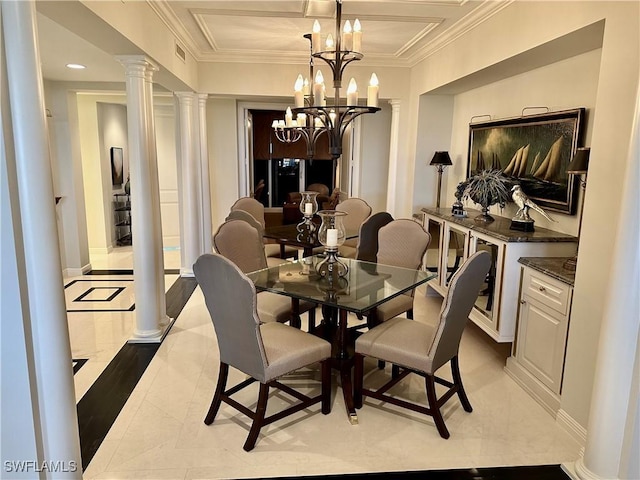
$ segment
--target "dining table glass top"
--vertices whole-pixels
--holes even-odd
[[[316,267],[323,259],[324,255],[315,255],[297,261],[284,263],[280,265],[249,273],[248,277],[253,281],[258,291],[267,291],[291,297],[362,314],[381,304],[426,282],[435,277],[435,273],[362,261],[340,257],[340,261],[348,266],[348,273],[343,277],[334,275],[333,279],[322,277],[316,272]]]

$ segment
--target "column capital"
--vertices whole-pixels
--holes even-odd
[[[179,103],[182,104],[188,105],[192,104],[196,95],[194,92],[182,91],[180,92],[174,92],[174,94],[178,99]]]
[[[151,60],[147,57],[142,55],[120,55],[115,57],[125,68],[126,75],[147,78],[148,73],[152,74],[154,72],[159,70],[159,67]]]
[[[390,99],[388,102],[392,107],[395,110],[399,109],[401,104],[401,100],[397,99]]]
[[[200,104],[206,103],[209,97],[209,94],[203,93],[197,93],[196,95]]]

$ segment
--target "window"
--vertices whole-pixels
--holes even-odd
[[[330,193],[334,188],[336,161],[332,159],[328,152],[328,140],[326,136],[321,136],[316,145],[316,153],[313,159],[306,159],[306,145],[303,139],[293,144],[286,144],[279,142],[273,133],[271,127],[273,120],[284,118],[284,111],[262,110],[250,110],[252,130],[253,158],[251,164],[252,191],[254,192],[262,179],[265,185],[258,200],[267,207],[282,207],[286,200],[288,193],[304,190],[307,186],[313,183],[321,183],[328,186]]]

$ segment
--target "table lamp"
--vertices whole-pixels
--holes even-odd
[[[437,195],[437,202],[436,207],[440,209],[441,184],[444,167],[452,165],[452,161],[447,151],[436,151],[430,163],[431,166],[436,166],[438,174]]]
[[[584,179],[580,178],[580,185],[583,191],[581,207],[580,208],[580,215],[578,232],[577,236],[579,242],[582,221],[586,188],[586,176],[588,167],[590,152],[590,148],[577,148],[574,156],[568,166],[566,172],[571,175],[585,175]],[[575,271],[577,263],[577,255],[566,260],[563,266],[566,270]]]

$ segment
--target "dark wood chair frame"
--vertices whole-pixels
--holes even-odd
[[[361,408],[363,404],[363,396],[371,397],[420,413],[432,416],[441,438],[449,439],[450,435],[443,418],[440,409],[456,392],[463,407],[466,412],[472,412],[472,407],[465,392],[460,375],[458,357],[454,356],[450,361],[453,383],[449,381],[436,376],[393,364],[391,379],[376,391],[363,388],[363,374],[364,358],[362,354],[356,353],[354,369],[354,402],[357,409]],[[385,393],[411,373],[415,373],[425,378],[428,407],[403,400],[399,398],[390,396]],[[440,398],[437,397],[435,385],[437,383],[449,388]]]
[[[229,364],[221,362],[216,388],[212,402],[204,421],[206,425],[212,424],[218,412],[222,402],[229,405],[252,419],[250,431],[243,448],[247,452],[251,451],[254,447],[261,429],[265,426],[317,403],[322,402],[321,411],[325,416],[331,412],[331,369],[330,358],[321,362],[321,394],[314,397],[307,396],[276,380],[260,384],[257,406],[255,412],[230,397],[258,380],[250,378],[225,391],[229,369]],[[301,401],[269,417],[265,417],[270,387],[276,388]]]

